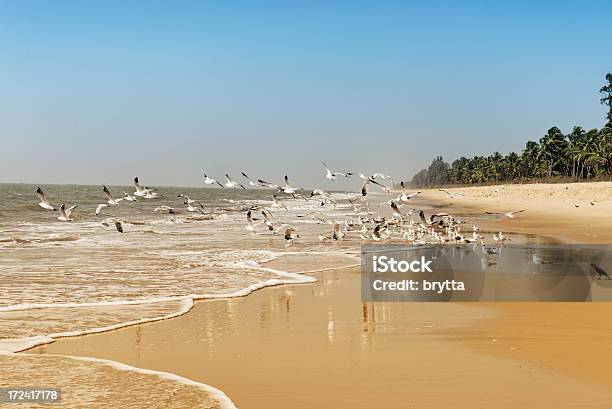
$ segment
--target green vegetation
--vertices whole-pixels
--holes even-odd
[[[573,180],[578,181],[594,178],[598,180],[609,180],[612,176],[612,74],[608,73],[606,77],[607,84],[600,89],[602,104],[608,106],[607,123],[601,130],[595,129],[587,131],[577,126],[568,134],[564,134],[558,127],[553,127],[537,142],[529,140],[520,154],[512,152],[504,156],[498,152],[488,156],[461,157],[450,164],[446,163],[441,156],[437,156],[428,168],[422,170],[413,176],[412,184],[417,187],[438,186],[454,184],[480,184],[506,182],[520,182],[538,180]]]

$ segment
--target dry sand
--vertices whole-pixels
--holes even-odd
[[[484,229],[551,236],[565,242],[582,243],[612,243],[612,182],[593,183],[505,185],[444,189],[456,196],[452,198],[437,189],[424,190],[420,199],[453,210],[480,212],[488,211],[497,212],[505,212],[525,209],[526,211],[513,219],[503,218],[487,223],[480,223]]]
[[[603,408],[612,407],[612,304],[604,303],[361,303],[358,269],[321,272],[317,283],[264,289],[245,298],[199,302],[191,312],[176,319],[130,327],[108,333],[65,339],[29,352],[102,357],[137,367],[169,372],[216,387],[226,392],[240,408],[312,408],[316,407],[383,408]],[[566,241],[610,243],[612,239],[612,183],[571,185],[508,185],[493,193],[496,187],[451,189],[463,195],[450,199],[436,190],[425,191],[420,201],[463,211],[502,211],[528,209],[514,219],[494,220],[483,225],[487,229],[552,235]],[[302,269],[303,263],[280,258],[274,268]],[[133,401],[134,407],[147,407],[144,394],[142,403]]]

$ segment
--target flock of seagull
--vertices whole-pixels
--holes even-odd
[[[241,172],[248,186],[276,190],[266,206],[254,205],[238,209],[222,209],[226,211],[244,211],[246,216],[245,230],[255,234],[260,228],[275,235],[281,233],[286,243],[291,244],[298,236],[296,227],[286,222],[278,221],[273,212],[290,209],[281,199],[316,201],[321,207],[330,205],[335,209],[340,200],[345,200],[348,208],[353,208],[343,220],[330,220],[321,212],[316,211],[295,215],[299,219],[310,219],[320,224],[330,225],[329,232],[318,235],[320,242],[344,240],[349,235],[357,235],[365,242],[404,241],[416,246],[431,244],[472,244],[475,249],[479,247],[486,257],[498,255],[505,242],[512,240],[501,232],[492,234],[493,246],[487,245],[480,228],[475,224],[467,228],[463,226],[465,222],[447,213],[442,212],[426,215],[424,211],[409,206],[411,202],[420,192],[407,193],[403,180],[399,186],[399,195],[378,205],[375,210],[383,206],[390,206],[391,217],[384,216],[370,208],[367,198],[369,184],[378,185],[384,193],[392,193],[395,187],[392,176],[380,173],[369,175],[359,172],[333,172],[324,162],[325,178],[332,181],[357,175],[362,181],[361,193],[347,198],[341,199],[322,189],[316,187],[308,195],[306,190],[291,186],[288,176],[284,175],[284,184],[276,184],[260,179],[252,179],[245,172]],[[123,192],[123,197],[115,198],[107,186],[101,186],[106,201],[95,206],[95,214],[99,216],[104,209],[119,205],[121,201],[134,202],[140,199],[156,199],[159,195],[153,188],[141,185],[137,176],[133,179],[134,193]],[[49,203],[42,189],[38,187],[36,193],[39,199],[38,206],[49,211],[59,210],[58,221],[69,222],[74,220],[70,217],[79,204],[68,207],[63,203],[57,208]],[[176,197],[182,200],[188,213],[208,214],[201,202],[181,193]],[[226,182],[222,183],[205,174],[203,183],[230,189],[246,189],[246,187],[226,174]],[[526,209],[513,211],[484,213],[512,219]],[[154,207],[154,212],[176,213],[175,208],[165,205]],[[592,265],[600,278],[612,279],[600,266]],[[534,253],[531,261],[538,266],[549,263]],[[111,219],[119,233],[124,233],[122,219]],[[437,189],[452,199],[461,194]],[[102,221],[102,226],[110,227],[109,221]],[[253,217],[256,210],[262,217]]]
[[[469,235],[461,231],[463,222],[446,213],[437,213],[426,216],[424,212],[408,206],[413,198],[422,192],[407,193],[404,183],[400,182],[399,195],[378,205],[378,208],[388,205],[392,212],[392,217],[381,216],[377,211],[372,211],[366,198],[370,185],[378,185],[383,192],[391,193],[395,186],[391,176],[381,173],[376,173],[369,175],[359,172],[342,172],[332,171],[326,163],[322,163],[326,179],[331,181],[356,176],[361,179],[361,193],[345,199],[353,210],[345,220],[328,220],[321,212],[313,211],[296,217],[302,219],[309,218],[320,224],[330,224],[330,233],[318,235],[320,241],[336,241],[345,239],[347,235],[356,232],[362,240],[379,242],[397,238],[418,245],[430,243],[479,243],[488,254],[493,254],[496,250],[486,246],[477,226],[473,225]],[[313,189],[309,194],[303,189],[292,186],[287,175],[284,176],[284,184],[275,184],[262,179],[252,179],[244,172],[240,172],[246,181],[243,185],[226,174],[224,184],[205,173],[203,183],[230,189],[246,189],[245,185],[252,187],[272,189],[276,191],[271,197],[270,205],[264,206],[253,206],[243,209],[246,213],[246,231],[255,232],[263,225],[265,230],[276,234],[282,231],[285,241],[290,242],[299,237],[296,228],[290,224],[277,221],[272,212],[278,210],[288,210],[287,204],[279,199],[288,199],[309,201],[316,200],[323,206],[331,205],[335,209],[340,199],[335,198],[333,194],[319,188]],[[106,201],[95,206],[95,214],[99,215],[107,208],[119,205],[121,201],[133,202],[140,199],[155,199],[159,195],[153,188],[141,185],[138,177],[133,178],[134,193],[123,192],[123,197],[114,197],[106,185],[101,187]],[[47,200],[42,189],[38,186],[37,193],[40,207],[47,210],[59,210],[59,221],[68,222],[73,221],[71,217],[78,204],[68,207],[64,203],[57,209]],[[178,194],[178,198],[182,199],[186,212],[207,214],[204,206],[201,202],[183,194]],[[153,211],[174,214],[178,211],[169,205],[157,206]],[[500,232],[493,235],[494,243],[502,244],[509,239]],[[498,213],[488,212],[487,213],[512,218],[522,210]],[[118,232],[123,232],[122,219],[113,219]],[[258,211],[261,216],[254,217],[254,211]],[[452,196],[450,192],[440,189],[440,191]]]

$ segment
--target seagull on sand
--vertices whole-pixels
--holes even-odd
[[[488,212],[487,210],[486,214],[495,215],[501,215],[513,219],[515,214],[521,213],[525,211],[525,209],[522,209],[522,210],[506,212]]]
[[[232,180],[228,174],[224,175],[226,176],[227,182],[225,183],[225,187],[232,188],[237,188],[239,187],[243,189],[247,189],[244,186],[233,180]]]
[[[52,206],[49,203],[45,197],[44,193],[40,187],[38,187],[36,192],[38,197],[40,201],[38,204],[41,208],[48,210],[55,211],[56,209]]]
[[[326,223],[329,223],[332,227],[332,231],[331,235],[322,235],[324,234],[319,235],[319,240],[324,241],[332,239],[336,241],[338,240],[342,240],[345,236],[345,232],[342,231],[340,222],[334,221],[329,221]]]
[[[104,184],[103,189],[103,191],[105,195],[107,198],[107,203],[110,205],[118,205],[120,201],[124,200],[124,198],[114,199],[113,198],[108,188]]]
[[[550,261],[544,261],[541,257],[534,253],[533,255],[532,253],[532,262],[537,265],[548,264],[552,264],[552,262]]]
[[[216,184],[223,188],[225,186],[213,178],[210,178],[205,172],[204,177],[205,177],[204,181],[204,184],[211,185]]]
[[[326,176],[325,177],[329,180],[336,180],[337,178],[337,176],[349,177],[351,175],[348,173],[332,172],[324,162],[322,162],[323,167],[324,167],[326,172]]]
[[[60,211],[60,216],[58,216],[58,220],[66,222],[74,221],[70,218],[72,211],[79,205],[77,204],[67,209],[65,208],[65,204],[60,205],[59,213]]]
[[[288,243],[289,243],[293,242],[294,238],[298,238],[301,236],[293,233],[296,233],[296,229],[290,225],[284,224],[277,228],[274,232],[274,234],[283,229],[284,229],[284,240]]]
[[[598,275],[598,279],[602,279],[604,277],[609,280],[611,280],[612,278],[605,270],[596,264],[592,263],[590,263],[591,266],[595,271]]]

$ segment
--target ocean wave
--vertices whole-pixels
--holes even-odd
[[[108,326],[83,330],[77,330],[48,334],[40,334],[22,338],[9,338],[0,340],[0,352],[18,352],[30,349],[37,346],[53,342],[56,338],[70,337],[105,332],[125,327],[177,317],[186,313],[192,308],[196,300],[245,297],[258,290],[268,287],[289,284],[303,284],[317,282],[316,278],[306,274],[358,265],[359,264],[351,264],[326,268],[302,271],[294,273],[263,266],[259,262],[251,260],[245,260],[232,263],[235,267],[258,270],[272,273],[279,277],[265,280],[230,293],[210,294],[193,294],[186,296],[164,297],[134,300],[124,300],[93,302],[47,303],[18,304],[0,307],[0,312],[21,311],[35,309],[62,308],[73,308],[136,305],[177,301],[181,301],[181,307],[175,312],[161,316],[128,321]],[[261,259],[270,261],[283,254],[266,251],[261,251]],[[322,252],[293,252],[288,254],[305,255],[303,254],[331,254]]]
[[[28,244],[49,243],[58,242],[68,242],[80,240],[81,236],[78,234],[61,235],[53,234],[46,237],[41,237],[35,238],[33,237],[25,238],[16,237],[0,238],[0,244],[11,244],[15,245]]]

